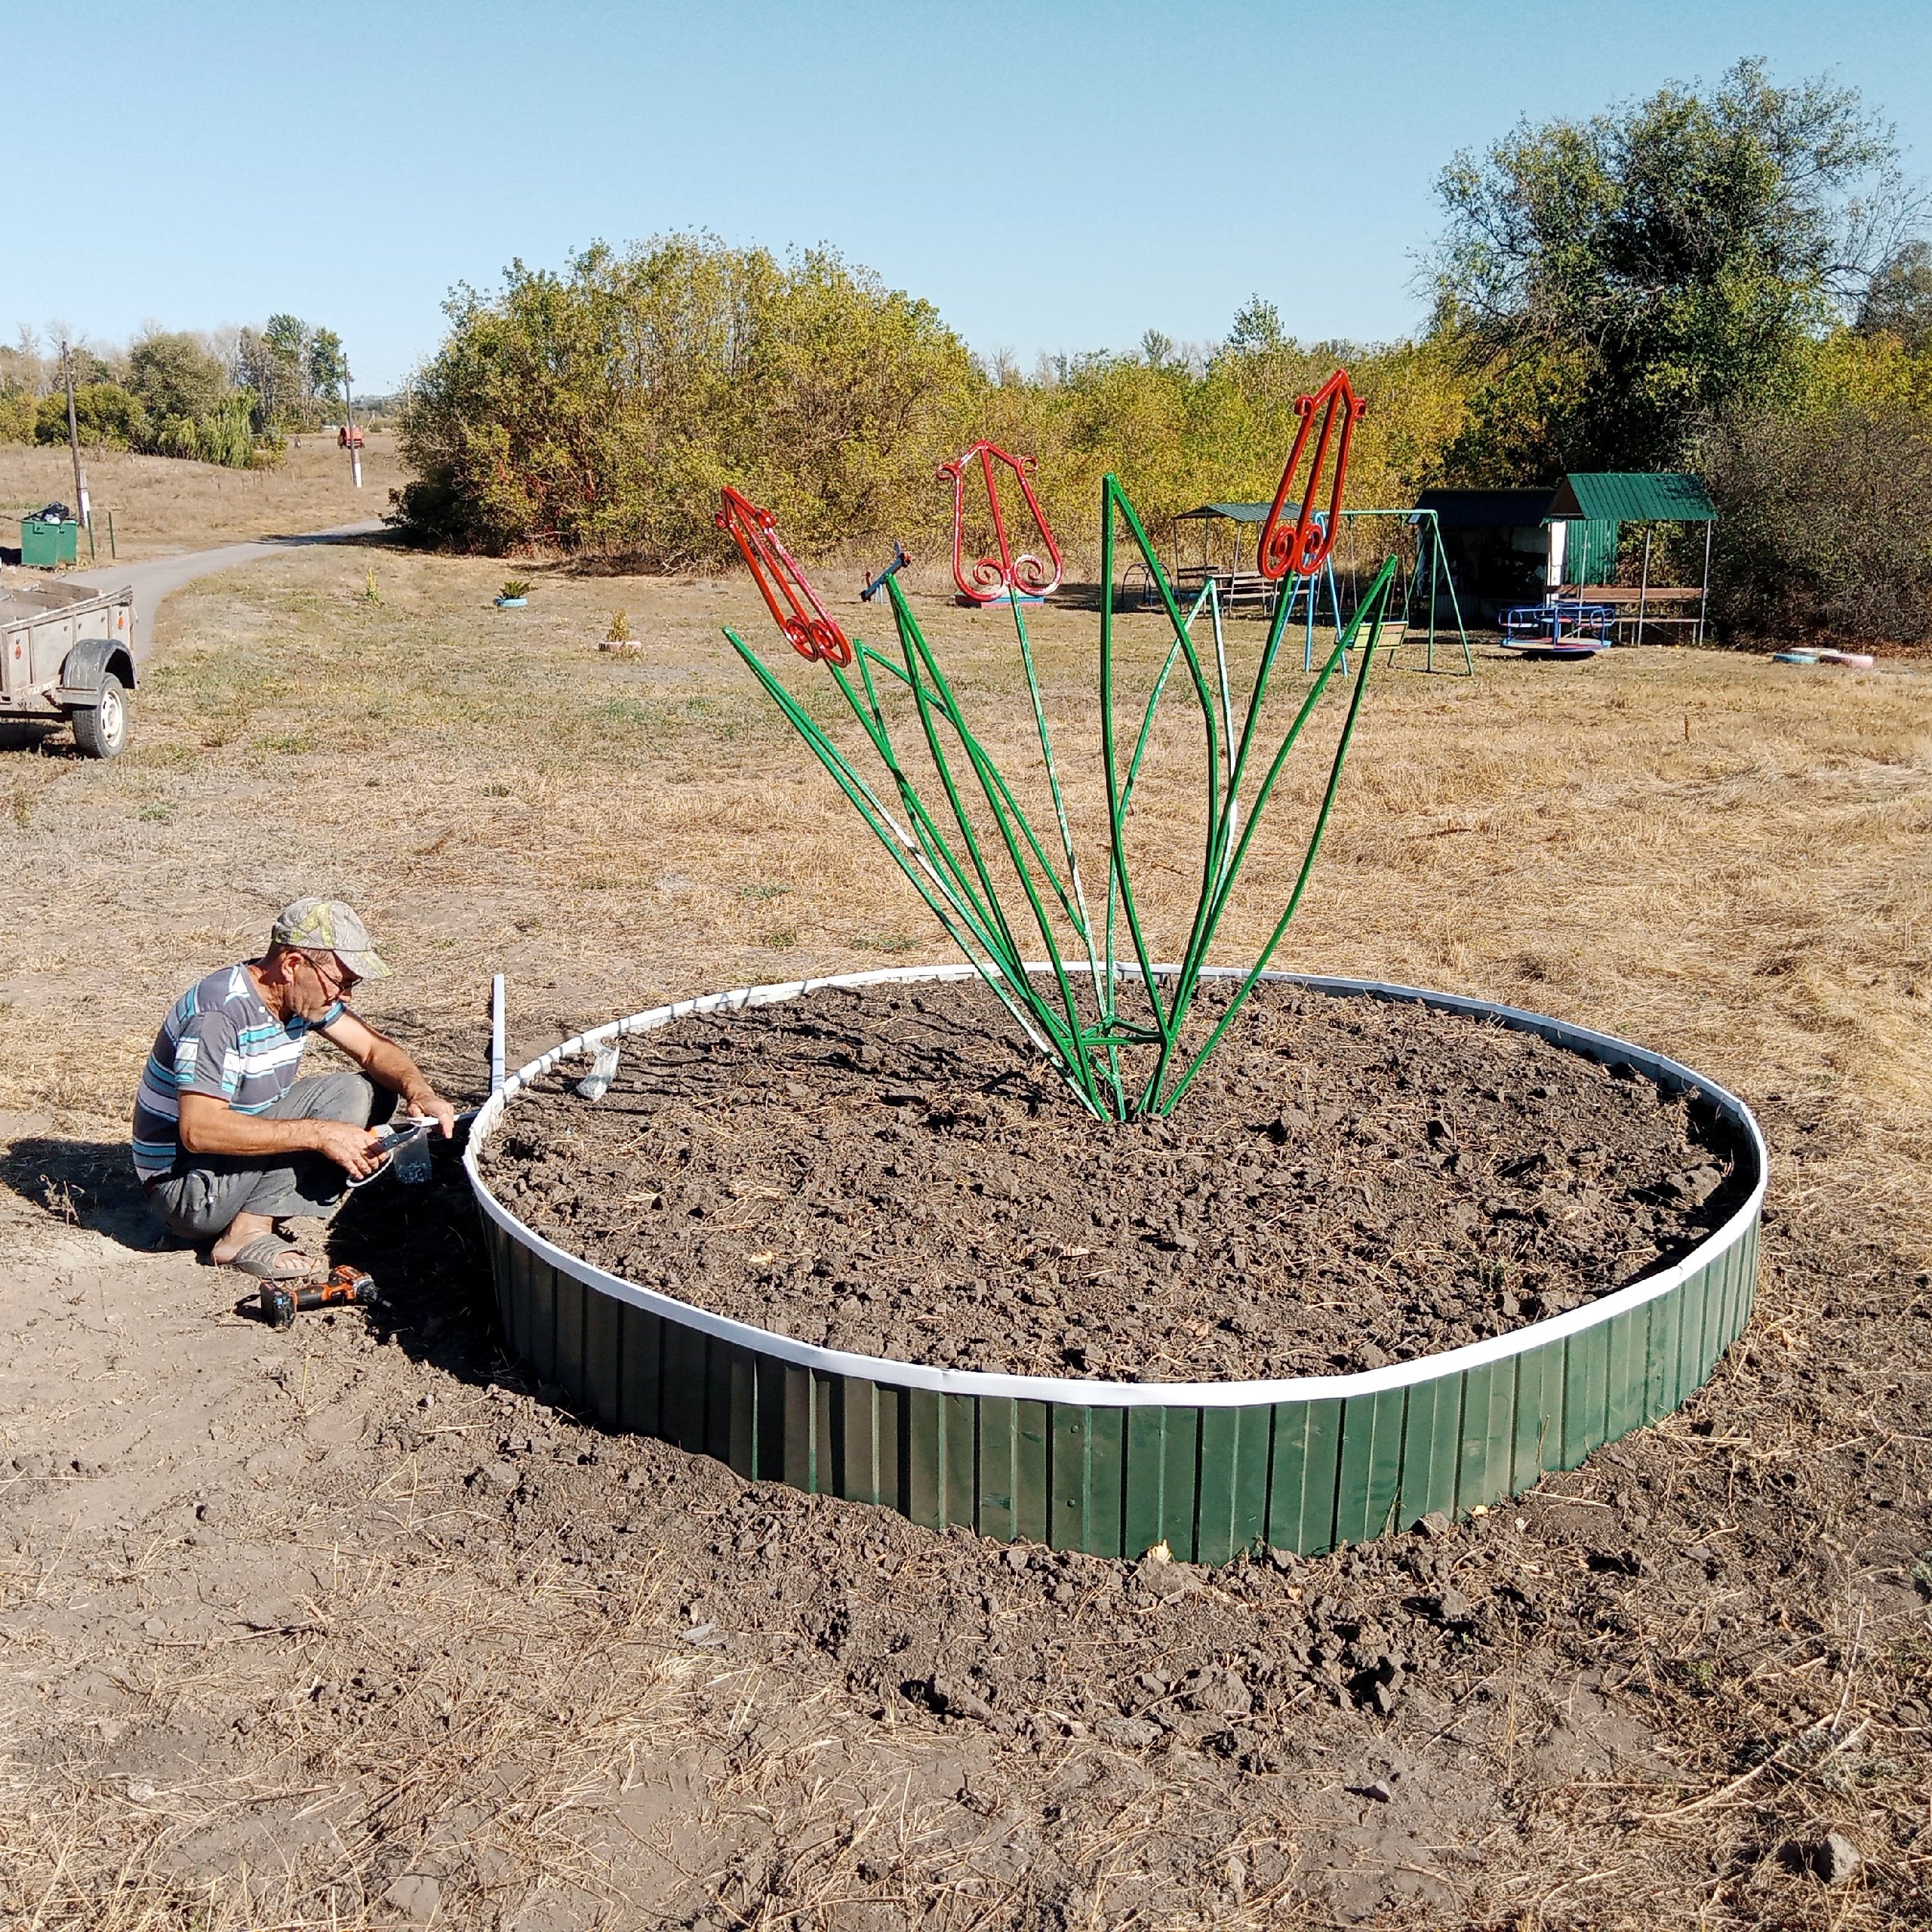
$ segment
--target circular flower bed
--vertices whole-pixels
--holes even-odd
[[[1074,1123],[999,1035],[961,1024],[968,968],[924,968],[726,993],[611,1023],[524,1067],[479,1115],[466,1161],[491,1248],[505,1327],[521,1353],[603,1421],[722,1457],[742,1473],[886,1504],[927,1524],[1132,1557],[1157,1544],[1204,1562],[1259,1543],[1307,1552],[1499,1500],[1672,1407],[1705,1378],[1749,1315],[1764,1171],[1762,1141],[1743,1105],[1676,1063],[1604,1036],[1478,1001],[1356,982],[1281,977],[1251,1011],[1242,1057],[1172,1120],[1100,1133]],[[560,1075],[600,1044],[712,1015],[743,1024],[683,1029],[595,1108],[555,1098]]]

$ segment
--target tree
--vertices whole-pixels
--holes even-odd
[[[333,330],[319,328],[313,331],[309,340],[306,358],[306,371],[309,393],[318,399],[331,399],[340,395],[349,377],[349,367],[341,337]]]
[[[255,420],[259,431],[312,428],[321,423],[328,401],[340,391],[342,351],[340,338],[332,331],[313,328],[297,316],[285,312],[270,316],[261,331],[244,328],[236,341],[235,363],[238,381],[255,394]]]
[[[930,527],[943,510],[932,465],[960,447],[961,398],[985,386],[967,349],[932,309],[822,251],[780,263],[764,251],[730,249],[713,237],[672,235],[622,253],[598,245],[576,256],[563,275],[512,264],[500,295],[460,288],[447,306],[450,334],[414,383],[403,427],[403,448],[420,479],[402,493],[405,518],[422,531],[466,548],[500,549],[534,540],[629,553],[660,568],[730,553],[713,521],[720,483],[743,488],[779,515],[792,540],[811,544],[889,527],[908,503]]]
[[[1888,334],[1897,337],[1909,352],[1916,354],[1932,347],[1932,248],[1921,239],[1908,243],[1873,277],[1860,309],[1857,325],[1859,333],[1868,336]]]
[[[186,333],[155,331],[138,340],[128,352],[129,387],[151,417],[158,420],[180,418],[196,419],[214,413],[230,389],[228,376],[219,360],[193,336]]]
[[[1774,86],[1760,61],[1743,61],[1706,95],[1677,86],[1585,122],[1524,123],[1482,156],[1458,155],[1437,184],[1448,220],[1432,260],[1435,334],[1455,341],[1485,379],[1461,454],[1465,467],[1509,481],[1578,467],[1644,468],[1669,460],[1695,421],[1743,396],[1775,392],[1788,376],[1795,351],[1857,301],[1919,208],[1901,181],[1892,131],[1865,112],[1857,92],[1819,78]]]
[[[1149,328],[1143,332],[1140,344],[1141,358],[1149,368],[1159,370],[1177,361],[1177,347],[1173,340],[1158,328]]]
[[[1900,398],[1794,407],[1743,398],[1702,426],[1690,453],[1719,508],[1714,555],[1714,610],[1724,625],[1761,636],[1841,636],[1856,642],[1920,641],[1932,626],[1932,425],[1923,408]]]
[[[1278,309],[1257,294],[1236,313],[1225,346],[1229,352],[1237,355],[1264,355],[1278,352],[1288,346]]]
[[[301,318],[285,312],[270,315],[262,334],[268,349],[288,367],[299,369],[304,361],[312,332]]]

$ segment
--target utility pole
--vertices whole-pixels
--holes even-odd
[[[88,528],[91,546],[91,509],[85,475],[81,463],[74,387],[69,344],[64,339],[60,344],[66,393],[66,408],[75,481],[76,517]]]
[[[352,460],[353,487],[358,490],[362,487],[361,456],[353,413],[349,369],[345,356],[343,365],[343,386],[346,420],[345,434]]]

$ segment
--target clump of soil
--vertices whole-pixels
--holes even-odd
[[[1264,986],[1169,1122],[1101,1126],[1083,1113],[1023,1042],[984,988],[973,985],[831,991],[626,1040],[618,1078],[598,1103],[576,1095],[577,1062],[518,1097],[481,1157],[485,1177],[506,1206],[569,1252],[700,1306],[812,1343],[890,1358],[989,1371],[1163,1381],[1357,1371],[1488,1337],[1617,1289],[1686,1252],[1731,1212],[1746,1189],[1732,1130],[1703,1096],[1680,1097],[1500,1024],[1404,1004]]]

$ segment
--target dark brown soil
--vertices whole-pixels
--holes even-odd
[[[604,1443],[549,1416],[499,1443],[516,1532],[535,1539],[546,1524],[589,1567],[639,1550],[675,1552],[678,1590],[666,1605],[692,1643],[785,1673],[795,1708],[768,1707],[761,1742],[774,1752],[823,1738],[814,1692],[835,1686],[886,1740],[934,1740],[955,1801],[912,1894],[963,1881],[991,1922],[1054,1932],[1073,1924],[1208,1924],[1626,1927],[1707,1924],[1824,1927],[1841,1892],[1823,1882],[1826,1833],[1850,1831],[1865,1854],[1875,1923],[1924,1923],[1924,1863],[1897,1849],[1923,1823],[1922,1780],[1932,1730],[1927,1492],[1900,1467],[1857,1474],[1859,1454],[1824,1420],[1881,1384],[1894,1427],[1927,1426],[1927,1383],[1850,1367],[1808,1378],[1779,1345],[1742,1343],[1685,1415],[1598,1451],[1584,1468],[1479,1516],[1306,1561],[1263,1552],[1211,1571],[1149,1558],[1132,1564],[923,1531],[888,1512],[737,1479],[721,1466],[649,1441]],[[1927,1324],[1899,1258],[1857,1241],[1789,1241],[1772,1237],[1783,1291],[1828,1308],[1835,1345],[1884,1327],[1903,1342]],[[777,1832],[750,1857],[718,1862],[693,1932],[752,1927],[782,1912],[816,1856]],[[1675,1875],[1669,1902],[1579,1899],[1528,1919],[1512,1889],[1622,1864],[1625,1884]],[[858,1851],[851,1895],[890,1897],[904,1867]],[[1818,1534],[1818,1497],[1857,1495],[1843,1528]],[[850,1924],[970,1924],[939,1909]],[[1815,1465],[1796,1446],[1807,1427],[1832,1451]],[[1116,1833],[1131,1838],[1134,1861],[1107,1856]]]
[[[1683,1098],[1499,1024],[1403,1004],[1269,986],[1260,991],[1171,1123],[1096,1125],[1025,1049],[985,989],[971,985],[832,992],[627,1040],[618,1078],[601,1102],[577,1097],[577,1061],[517,1099],[481,1155],[485,1178],[507,1207],[569,1252],[700,1306],[806,1340],[869,1355],[1005,1372],[1154,1380],[1263,1377],[1365,1369],[1494,1335],[1622,1287],[1685,1252],[1732,1211],[1746,1187],[1730,1130],[1707,1100]]]
[[[234,1287],[180,1256],[118,1251],[100,1269],[9,1279],[17,1340],[0,1489],[10,1639],[8,1809],[0,1809],[0,1915],[83,1926],[164,1925],[423,1924],[426,1874],[438,1926],[783,1932],[1212,1925],[1235,1932],[1360,1925],[1431,1932],[1880,1932],[1932,1923],[1924,1796],[1932,1719],[1932,1293],[1925,1264],[1846,1195],[1841,1131],[1810,1102],[1768,1096],[1762,1109],[1786,1204],[1769,1210],[1751,1329],[1681,1412],[1474,1520],[1294,1563],[1260,1553],[1217,1570],[1121,1563],[928,1533],[880,1510],[740,1480],[719,1463],[578,1421],[501,1355],[468,1186],[447,1158],[432,1186],[360,1192],[331,1232],[331,1254],[372,1269],[389,1305],[272,1332],[226,1315]],[[63,1241],[70,1216],[143,1215],[122,1142],[45,1140],[0,1163],[0,1205],[27,1201]],[[125,1405],[19,1398],[32,1379],[136,1392],[157,1392]],[[405,1032],[446,1091],[465,1089]],[[1864,1861],[1841,1876],[1835,1834]]]

